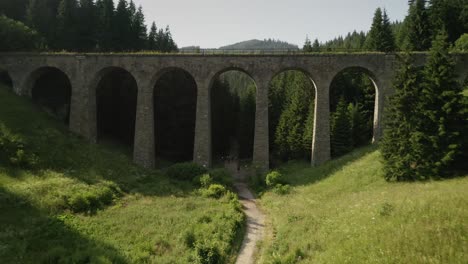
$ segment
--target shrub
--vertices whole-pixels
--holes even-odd
[[[286,185],[282,184],[278,184],[273,188],[273,192],[280,195],[284,195],[289,193],[291,188],[290,189],[290,185],[284,184]]]
[[[273,187],[279,184],[283,184],[284,182],[283,177],[281,173],[277,171],[271,171],[271,172],[267,174],[265,181],[267,186],[269,187]]]
[[[206,188],[210,186],[213,182],[213,181],[212,177],[208,174],[203,174],[200,178],[199,182],[200,182],[201,187]]]
[[[38,164],[38,158],[35,154],[30,151],[26,149],[26,143],[19,138],[7,132],[4,127],[0,127],[0,162],[6,164],[17,167],[24,168],[31,168]]]
[[[203,167],[194,163],[180,163],[172,166],[167,169],[166,174],[169,178],[180,180],[192,180],[198,176],[199,176],[207,172],[206,168]]]
[[[102,183],[95,186],[91,186],[84,190],[80,190],[74,193],[70,196],[65,198],[68,209],[76,213],[83,212],[93,212],[104,207],[105,206],[111,204],[116,198],[122,195],[121,189],[113,183],[107,182],[106,183]]]
[[[221,169],[215,169],[210,171],[210,173],[209,173],[212,178],[214,182],[221,184],[225,186],[232,186],[233,182],[232,176],[228,170],[224,168],[219,168]]]
[[[187,231],[183,236],[184,243],[187,248],[193,248],[195,247],[196,239],[194,232],[191,230],[192,231]]]
[[[226,188],[222,185],[218,184],[211,184],[208,188],[200,190],[201,194],[203,197],[214,198],[220,198],[226,194],[227,192]]]
[[[196,257],[197,255],[196,263],[203,264],[215,264],[222,263],[222,261],[221,256],[217,247],[213,245],[207,245],[207,243],[197,243],[196,246]]]

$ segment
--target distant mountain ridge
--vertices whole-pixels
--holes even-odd
[[[277,49],[281,49],[298,50],[299,48],[297,45],[282,41],[278,40],[270,39],[261,40],[255,39],[244,41],[230,45],[220,47],[219,49],[223,50],[227,50],[231,49],[236,50],[262,50]]]

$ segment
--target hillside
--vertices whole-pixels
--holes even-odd
[[[262,246],[259,263],[445,263],[465,263],[468,258],[468,195],[468,177],[458,178],[449,180],[412,183],[389,183],[384,180],[379,151],[374,147],[366,147],[337,160],[332,161],[318,168],[310,168],[308,163],[294,162],[279,168],[292,187],[290,193],[282,196],[271,191],[265,193],[261,199],[261,203],[270,221],[269,225],[270,235]]]
[[[253,39],[254,40],[250,40],[237,43],[234,44],[221,47],[218,49],[225,50],[263,50],[280,49],[284,49],[295,50],[299,49],[297,45],[292,44],[278,40],[274,40],[270,39],[261,40]]]
[[[67,128],[51,118],[28,100],[14,95],[4,87],[0,88],[0,263],[191,263],[207,254],[214,254],[230,264],[237,251],[242,235],[244,217],[240,210],[240,206],[235,196],[226,195],[218,199],[206,198],[194,182],[177,180],[168,176],[162,171],[146,170],[133,165],[130,158],[117,147],[107,147],[90,144],[67,132]]]

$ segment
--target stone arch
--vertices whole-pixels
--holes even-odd
[[[335,74],[331,80],[329,89],[330,97],[330,115],[334,111],[337,105],[339,98],[336,98],[336,94],[333,93],[338,92],[333,90],[333,86],[338,84],[336,82],[340,81],[340,77],[344,76],[344,74],[358,75],[365,76],[364,80],[369,80],[368,88],[373,87],[362,96],[365,96],[366,94],[371,98],[367,98],[365,103],[370,110],[372,106],[372,111],[369,115],[370,122],[369,129],[369,140],[376,141],[380,130],[381,122],[381,109],[379,105],[383,99],[381,95],[382,91],[380,91],[381,83],[374,72],[369,69],[369,68],[361,66],[348,66],[342,68]],[[346,92],[343,97],[347,97]]]
[[[9,88],[13,90],[14,86],[14,84],[13,80],[10,75],[8,71],[4,69],[0,68],[0,84],[4,85]]]
[[[256,103],[258,96],[258,89],[256,80],[250,72],[240,67],[233,66],[229,66],[220,69],[212,74],[209,80],[209,102],[210,107],[211,151],[213,158],[220,160],[222,157],[233,156],[249,162],[253,159],[254,151],[254,144],[256,108]]]
[[[308,132],[308,136],[311,136],[306,140],[310,140],[309,149],[304,152],[304,158],[311,159],[312,151],[312,142],[315,131],[314,126],[317,108],[317,86],[312,74],[303,68],[297,67],[286,67],[276,71],[270,81],[269,86],[268,98],[269,102],[269,121],[270,157],[270,164],[275,165],[281,157],[278,157],[278,153],[274,153],[274,145],[276,128],[281,118],[280,113],[276,113],[273,108],[276,103],[272,101],[275,96],[283,97],[276,100],[279,101],[284,102],[284,96],[273,94],[272,88],[275,80],[283,75],[286,77],[291,73],[299,73],[303,76],[299,78],[304,78],[310,86],[311,90],[305,92],[311,92],[305,96],[310,96],[310,100],[307,104],[308,111],[308,115],[313,115],[313,120],[308,120],[309,116],[304,116],[306,125],[307,123],[304,133]],[[290,158],[301,158],[299,157],[287,157]],[[312,122],[307,125],[308,121]]]
[[[43,107],[45,111],[50,113],[56,118],[68,124],[69,120],[72,88],[71,82],[67,73],[58,68],[49,66],[45,66],[36,69],[29,74],[26,80],[25,87],[21,94],[25,94],[31,97],[33,101]]]
[[[96,111],[96,123],[97,141],[109,141],[123,145],[130,149],[134,143],[136,115],[136,110],[138,90],[138,84],[133,74],[129,71],[122,67],[111,66],[104,68],[97,72],[92,81],[93,94],[95,95]]]
[[[198,87],[197,82],[190,72],[183,68],[177,67],[168,67],[161,70],[154,75],[151,81],[153,109],[154,135],[156,163],[157,165],[166,160],[173,162],[191,161],[193,156],[195,137],[196,114]]]

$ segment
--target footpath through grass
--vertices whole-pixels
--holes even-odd
[[[128,156],[111,148],[91,144],[69,133],[64,125],[57,123],[26,99],[15,96],[4,87],[0,87],[0,183],[0,263],[194,263],[201,257],[216,255],[224,262],[233,262],[242,234],[244,217],[232,196],[226,196],[216,199],[201,196],[193,183],[168,178],[163,172],[147,170],[134,166]],[[10,158],[3,155],[14,147],[15,151]]]
[[[388,183],[384,181],[379,151],[374,147],[366,147],[318,168],[310,168],[308,163],[291,163],[279,169],[292,186],[291,193],[282,196],[268,191],[261,199],[261,204],[266,212],[269,222],[270,235],[263,244],[259,258],[260,263],[465,263],[468,259],[468,177],[420,183]]]

